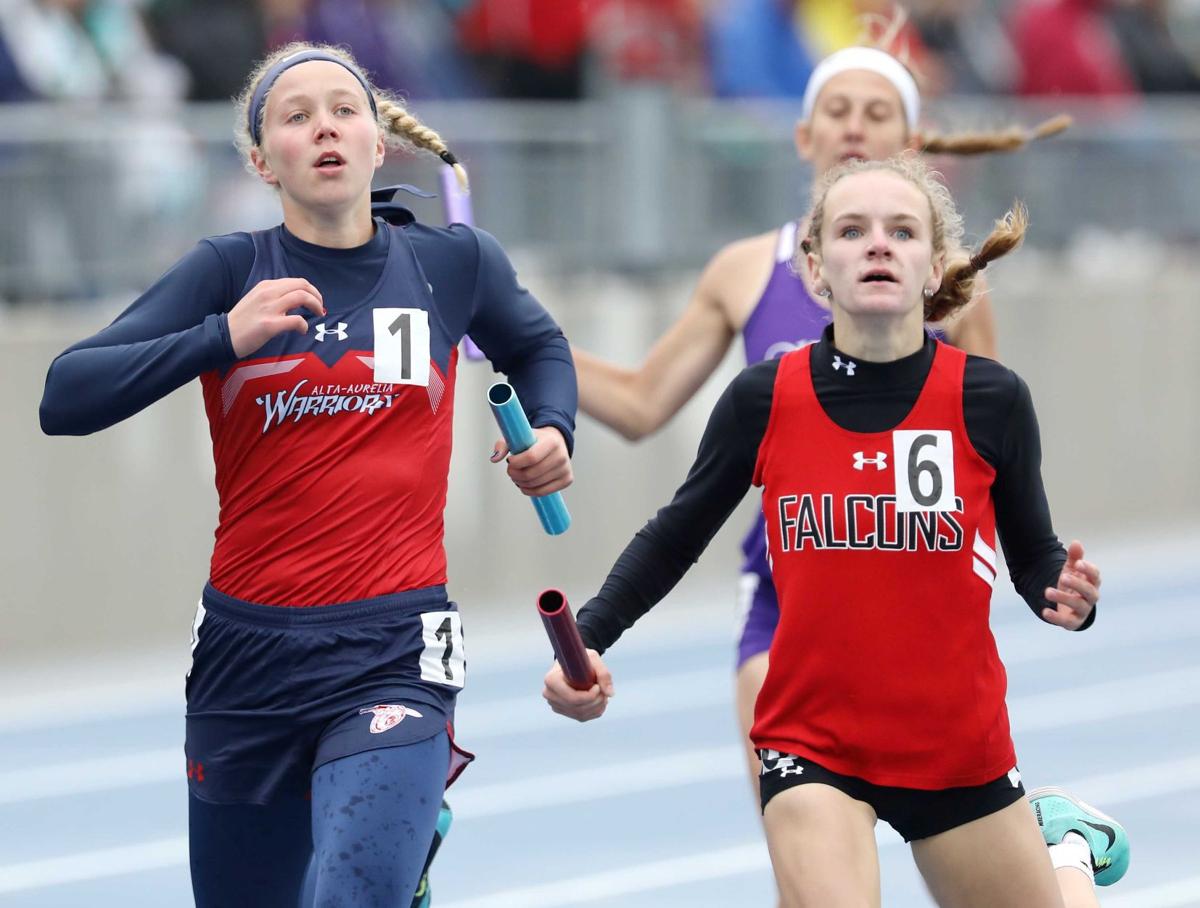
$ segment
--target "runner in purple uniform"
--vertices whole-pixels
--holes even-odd
[[[681,409],[717,368],[738,334],[742,335],[748,365],[773,358],[817,340],[831,319],[830,308],[792,267],[797,251],[797,232],[807,233],[807,219],[723,247],[708,263],[684,312],[656,343],[639,367],[625,369],[572,346],[579,381],[580,409],[634,442],[658,430]],[[1030,133],[1015,128],[994,133],[938,137],[918,132],[920,97],[913,75],[892,55],[873,47],[855,47],[836,52],[816,66],[805,93],[795,135],[797,154],[812,165],[814,183],[836,165],[855,158],[881,160],[909,148],[931,153],[972,154],[1018,150],[1029,140],[1062,129],[1063,119],[1051,121]],[[761,514],[743,539],[743,565],[739,583],[736,700],[742,742],[753,788],[757,794],[760,763],[749,738],[755,703],[767,672],[768,654],[780,613],[767,562]],[[949,323],[928,329],[970,354],[996,358],[995,325],[985,282],[980,279],[974,300]],[[1065,893],[1079,889],[1081,894],[1067,899],[1068,906],[1096,905],[1091,882],[1076,887],[1073,871],[1062,884]]]

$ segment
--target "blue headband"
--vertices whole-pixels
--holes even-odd
[[[299,52],[281,59],[271,66],[263,76],[253,94],[248,111],[248,122],[249,132],[253,142],[256,146],[261,144],[260,115],[267,96],[273,85],[284,72],[295,65],[314,60],[332,62],[342,66],[356,78],[362,86],[368,97],[373,115],[378,115],[374,94],[367,80],[356,68],[340,57],[321,49],[312,49]]]

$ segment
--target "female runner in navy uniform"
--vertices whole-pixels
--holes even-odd
[[[970,300],[977,272],[1021,241],[1024,211],[1009,213],[972,257],[954,255],[962,227],[948,193],[913,156],[882,162],[854,162],[835,169],[819,187],[807,240],[806,269],[815,289],[831,301],[834,321],[816,344],[748,368],[729,386],[715,408],[692,470],[674,498],[633,540],[577,620],[600,682],[588,692],[572,691],[556,665],[547,675],[545,695],[554,710],[583,721],[603,714],[613,682],[599,655],[670,590],[700,553],[752,484],[762,486],[769,561],[782,612],[751,734],[762,760],[760,792],[776,879],[786,906],[880,905],[874,826],[882,818],[911,843],[918,866],[939,905],[1060,906],[1065,903],[1018,774],[1004,702],[1005,676],[987,623],[999,530],[1015,587],[1043,620],[1072,630],[1091,625],[1100,575],[1077,541],[1065,550],[1053,532],[1041,479],[1038,430],[1028,389],[1015,374],[991,360],[969,356],[926,335],[923,322],[939,319]],[[1109,882],[1123,875],[1128,855],[1123,842],[1093,852]]]
[[[240,104],[239,143],[255,173],[279,192],[284,218],[279,228],[204,239],[105,330],[60,354],[49,370],[41,411],[42,427],[50,434],[86,434],[116,423],[199,376],[212,435],[220,513],[210,573],[197,613],[189,678],[186,746],[193,890],[199,908],[297,906],[306,874],[315,905],[410,906],[433,835],[443,790],[470,757],[452,742],[450,727],[465,668],[459,610],[447,597],[443,526],[458,341],[468,332],[517,389],[535,428],[536,445],[509,460],[508,473],[525,494],[543,494],[568,486],[576,392],[570,349],[554,321],[520,285],[496,240],[478,229],[426,227],[392,206],[392,224],[372,216],[370,182],[390,139],[403,139],[461,169],[438,135],[369,83],[348,53],[332,48],[293,44],[271,55],[251,77]]]

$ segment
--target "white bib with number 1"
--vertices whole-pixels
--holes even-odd
[[[378,383],[403,384],[429,386],[430,338],[428,311],[416,308],[375,308],[373,312],[374,340],[374,380]]]

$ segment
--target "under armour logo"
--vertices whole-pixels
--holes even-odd
[[[187,778],[198,783],[204,782],[205,778],[204,771],[204,767],[202,763],[188,758],[187,763]]]
[[[762,756],[762,767],[761,774],[765,775],[770,772],[779,771],[781,778],[790,775],[802,775],[805,767],[796,765],[797,757],[768,749]]]
[[[888,455],[884,452],[877,451],[875,458],[869,458],[865,457],[865,452],[859,451],[853,453],[854,462],[853,467],[861,472],[866,464],[873,464],[878,472],[887,468],[886,459]]]
[[[339,322],[336,329],[331,330],[323,323],[316,325],[316,333],[315,340],[319,342],[323,342],[327,335],[334,335],[339,340],[343,341],[347,339],[348,335],[346,330],[348,326],[347,323]]]
[[[835,372],[845,367],[847,376],[853,376],[857,365],[852,361],[843,361],[839,355],[834,355],[833,366]]]
[[[385,704],[359,710],[360,715],[374,714],[369,728],[370,734],[381,734],[400,724],[408,715],[417,718],[424,718],[421,713],[404,705],[394,704]]]

